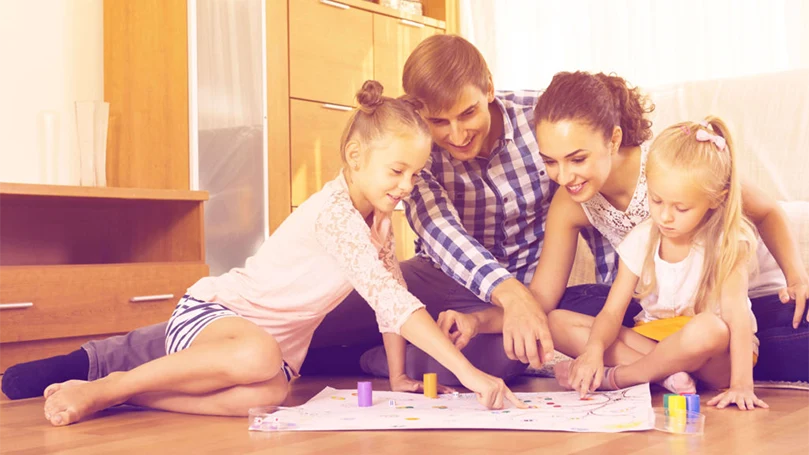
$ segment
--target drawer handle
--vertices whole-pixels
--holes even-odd
[[[140,296],[132,297],[130,300],[131,303],[136,303],[154,301],[171,299],[175,296],[172,294],[162,294],[160,295],[156,295]]]
[[[340,3],[329,0],[320,0],[320,3],[330,6],[345,10],[347,10],[351,8],[349,7],[351,6]]]
[[[400,22],[402,24],[418,28],[424,28],[425,26],[426,25],[417,22],[405,19],[401,19]]]
[[[339,105],[333,104],[327,104],[329,103],[321,105],[323,108],[341,111],[353,111],[353,108],[348,106]]]
[[[23,309],[33,307],[34,304],[31,302],[24,302],[22,303],[16,303],[0,304],[0,310],[21,309]]]

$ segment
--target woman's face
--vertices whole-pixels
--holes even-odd
[[[610,139],[605,139],[603,134],[585,123],[569,120],[555,122],[541,121],[537,127],[537,137],[540,153],[550,178],[566,190],[573,200],[579,203],[586,202],[599,193],[610,174],[612,166],[612,153],[617,149]]]

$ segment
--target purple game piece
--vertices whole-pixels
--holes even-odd
[[[699,414],[700,412],[700,398],[698,394],[685,394],[686,404],[686,408],[688,412]]]
[[[367,381],[363,381],[358,383],[357,387],[358,405],[360,407],[370,407],[373,405],[372,392],[372,383]]]

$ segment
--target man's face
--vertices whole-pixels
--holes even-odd
[[[485,156],[490,150],[483,150],[491,128],[491,116],[489,110],[489,105],[494,99],[493,88],[487,94],[472,84],[468,84],[462,90],[457,102],[451,108],[437,112],[427,108],[422,114],[430,129],[433,141],[441,147],[449,152],[452,157],[461,161],[469,161],[482,154]]]

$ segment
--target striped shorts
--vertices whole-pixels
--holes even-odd
[[[220,304],[202,301],[194,298],[189,295],[185,295],[178,303],[169,320],[166,332],[166,351],[167,355],[187,349],[202,330],[215,320],[228,317],[241,317],[238,314]],[[284,360],[281,369],[288,382],[296,375]]]

